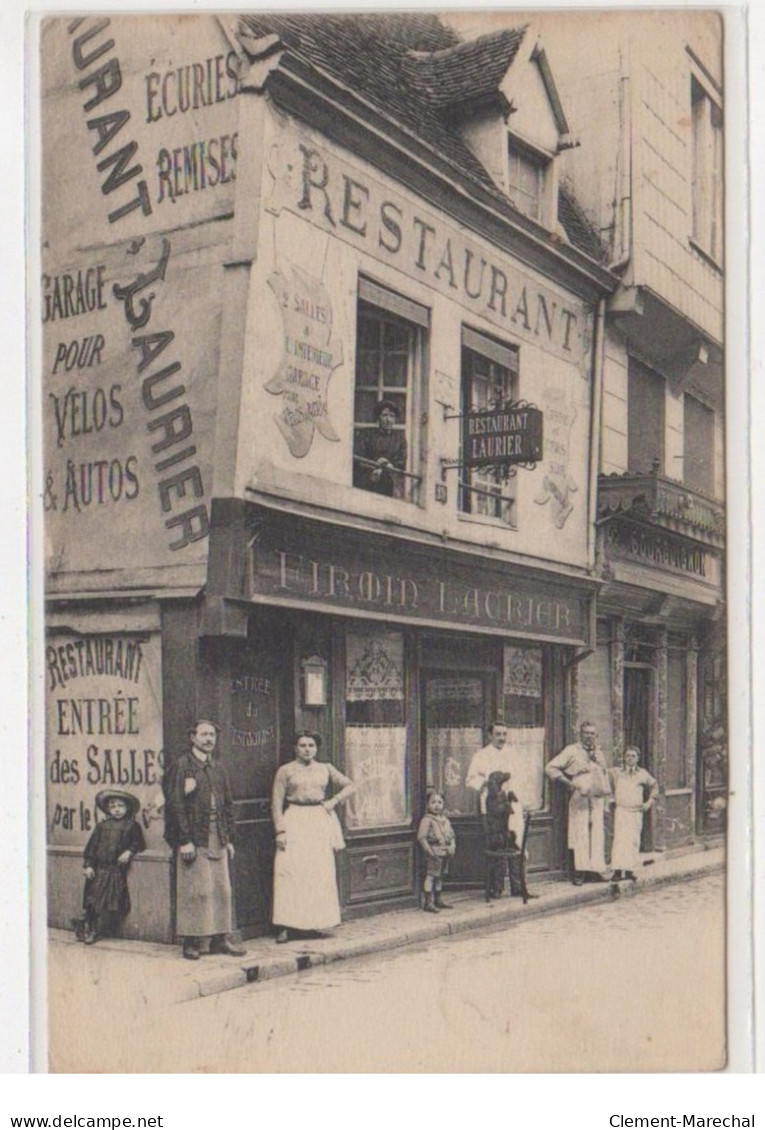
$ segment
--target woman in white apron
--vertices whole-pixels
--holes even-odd
[[[276,836],[274,879],[273,923],[277,930],[277,943],[289,941],[289,931],[321,931],[338,925],[341,921],[334,854],[345,846],[339,821],[335,809],[356,790],[352,781],[329,763],[316,761],[321,742],[320,735],[302,730],[295,739],[295,759],[278,769],[274,781],[272,799],[272,814]]]

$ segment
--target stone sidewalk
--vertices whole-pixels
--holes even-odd
[[[136,983],[136,962],[140,964],[141,993],[146,999],[169,1004],[200,998],[338,961],[480,929],[512,926],[533,917],[571,910],[580,905],[638,896],[644,888],[691,879],[724,869],[724,847],[717,846],[680,855],[656,856],[652,865],[644,866],[636,882],[602,882],[576,887],[559,879],[530,877],[530,889],[540,897],[524,905],[520,899],[506,897],[486,904],[481,891],[449,892],[447,901],[455,903],[452,910],[429,915],[416,908],[394,911],[346,922],[324,938],[296,940],[277,946],[272,936],[246,941],[246,955],[239,958],[204,955],[197,963],[182,960],[180,947],[108,938],[91,947],[83,947],[69,931],[49,930],[50,947],[68,947],[67,959],[75,959],[73,948],[92,961],[99,977],[107,976],[111,984]]]

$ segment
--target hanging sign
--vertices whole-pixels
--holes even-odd
[[[465,414],[462,418],[462,465],[471,468],[492,466],[503,467],[518,464],[534,464],[542,458],[543,414],[539,409],[521,404],[509,404],[502,407]]]

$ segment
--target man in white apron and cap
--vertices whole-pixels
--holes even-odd
[[[569,792],[568,815],[568,848],[573,854],[573,869],[572,882],[579,887],[589,878],[597,880],[606,877],[604,818],[606,798],[610,797],[611,789],[605,759],[597,744],[597,729],[592,723],[584,722],[580,728],[580,740],[567,746],[546,765],[546,774],[551,781],[563,784]]]

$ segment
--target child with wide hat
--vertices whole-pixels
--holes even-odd
[[[95,799],[96,806],[106,817],[97,824],[84,849],[83,870],[85,881],[83,896],[83,918],[74,921],[77,935],[86,944],[94,944],[100,937],[117,935],[131,907],[128,885],[128,870],[134,856],[146,848],[142,830],[136,819],[141,803],[135,795],[120,789],[106,789],[99,792]]]

